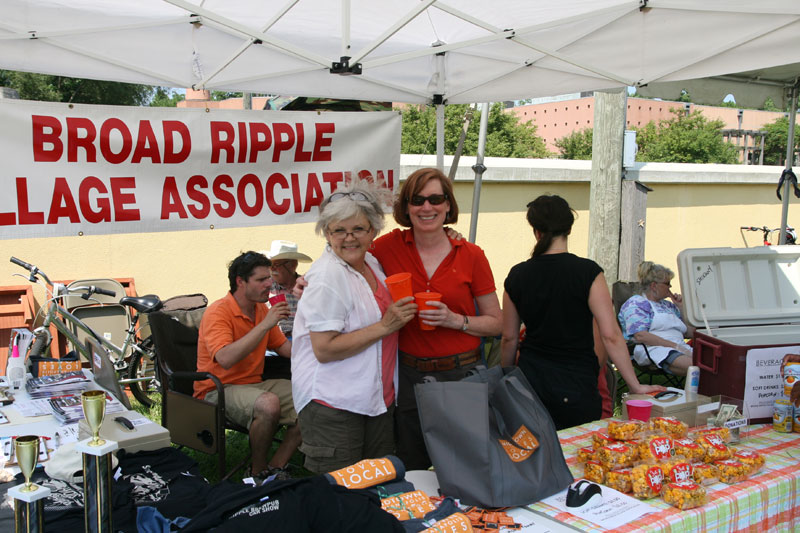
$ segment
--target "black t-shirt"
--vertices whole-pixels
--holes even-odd
[[[568,253],[542,255],[528,260],[513,267],[505,281],[504,287],[526,328],[526,336],[521,346],[521,357],[532,355],[545,358],[567,367],[582,366],[588,364],[597,365],[593,341],[592,320],[593,316],[588,305],[590,287],[602,269],[598,264],[591,260]]]

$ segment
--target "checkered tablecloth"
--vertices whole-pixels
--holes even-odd
[[[742,440],[736,447],[759,452],[765,456],[766,463],[763,469],[746,481],[733,485],[718,483],[707,487],[708,503],[700,508],[682,511],[674,508],[657,497],[646,502],[660,510],[612,531],[623,532],[671,532],[722,531],[729,532],[800,531],[800,433],[779,433],[774,431],[771,425],[754,425],[742,429]],[[607,421],[598,421],[560,431],[559,436],[567,463],[576,479],[582,477],[583,469],[576,458],[578,448],[592,445],[591,432],[607,428]],[[584,531],[606,531],[596,525],[543,503],[535,503],[530,508]]]

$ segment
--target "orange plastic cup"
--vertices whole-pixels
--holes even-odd
[[[421,292],[414,295],[417,304],[420,310],[431,309],[436,309],[436,307],[428,305],[428,301],[440,301],[442,296],[440,293],[430,292]],[[421,319],[419,319],[419,325],[421,330],[434,330],[436,326],[431,326],[423,323]]]
[[[413,296],[411,281],[411,274],[407,272],[402,272],[387,277],[385,280],[387,287],[392,297],[395,302],[405,297]]]

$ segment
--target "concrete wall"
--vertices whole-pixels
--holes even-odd
[[[252,228],[36,239],[0,240],[0,285],[25,285],[27,280],[11,275],[23,271],[7,261],[11,254],[41,267],[53,280],[95,277],[134,277],[138,294],[155,293],[163,298],[202,291],[212,300],[221,297],[227,289],[226,264],[241,251],[267,249],[272,239],[288,239],[299,243],[300,250],[315,258],[321,253],[325,241],[313,233],[313,223]],[[647,224],[645,251],[647,258],[677,270],[676,255],[685,248],[729,246],[743,247],[739,226],[780,226],[781,205],[774,193],[782,168],[765,166],[652,164],[640,164],[627,175],[654,188],[648,197]],[[513,265],[528,258],[535,240],[525,218],[525,204],[540,194],[552,193],[564,196],[579,214],[569,244],[571,252],[585,256],[588,246],[590,161],[487,159],[476,240],[488,256],[500,295],[506,274]],[[475,159],[464,157],[456,177],[456,196],[462,214],[455,228],[466,236],[469,231],[473,186],[471,166]],[[406,176],[418,167],[435,165],[435,156],[403,155],[401,176]],[[792,196],[788,222],[800,225],[800,202]],[[752,246],[761,244],[759,234],[747,233],[747,242]],[[387,231],[396,226],[392,220]]]

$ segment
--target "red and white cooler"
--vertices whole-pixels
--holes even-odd
[[[764,246],[752,248],[709,248],[684,250],[678,256],[678,267],[686,321],[695,327],[693,356],[694,364],[700,368],[699,393],[707,396],[722,395],[744,400],[744,416],[756,422],[766,422],[772,419],[773,401],[783,395],[780,366],[785,353],[800,353],[800,246]]]

